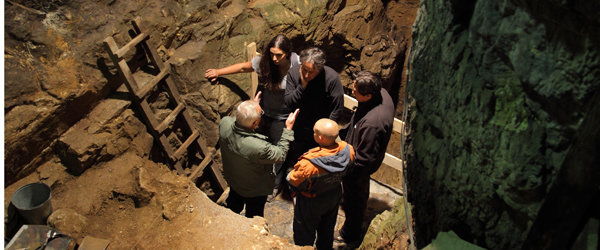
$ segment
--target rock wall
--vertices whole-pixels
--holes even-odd
[[[452,230],[462,238],[490,249],[517,249],[522,245],[573,142],[575,135],[591,104],[590,99],[600,86],[600,20],[598,3],[579,1],[524,1],[512,0],[490,1],[443,1],[423,0],[414,27],[411,59],[412,73],[408,88],[414,103],[411,108],[411,156],[408,160],[408,193],[413,209],[418,247],[424,247],[438,232]],[[590,152],[585,157],[594,157],[598,152]]]
[[[50,2],[24,1],[6,2],[5,7],[5,175],[7,185],[32,172],[41,163],[48,159],[60,135],[85,116],[90,109],[116,89],[122,83],[103,46],[104,37],[113,36],[120,47],[131,39],[127,32],[131,28],[130,21],[137,17],[141,17],[146,30],[150,32],[150,42],[156,46],[160,55],[173,66],[172,76],[209,145],[217,142],[216,126],[221,116],[228,114],[236,102],[248,97],[244,94],[249,84],[249,75],[241,74],[223,78],[218,85],[211,85],[203,76],[205,69],[225,66],[246,60],[243,43],[257,42],[259,50],[277,33],[283,33],[292,39],[295,52],[309,45],[321,46],[327,53],[329,65],[339,71],[344,85],[350,84],[348,73],[364,69],[380,74],[396,99],[401,91],[401,74],[410,35],[408,24],[391,24],[390,20],[395,20],[402,16],[401,12],[390,13],[388,6],[399,6],[397,1],[288,0],[275,2],[262,0],[164,1],[51,1]],[[408,13],[415,13],[415,6]]]

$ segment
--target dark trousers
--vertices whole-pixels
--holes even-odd
[[[250,198],[243,197],[237,193],[231,188],[228,198],[226,200],[227,205],[226,207],[239,214],[243,209],[245,203],[246,207],[245,217],[251,218],[255,216],[259,216],[264,217],[264,209],[267,197],[267,196],[250,197]]]
[[[267,116],[263,116],[260,123],[259,127],[258,132],[268,137],[270,142],[273,144],[277,144],[281,137],[283,130],[285,127],[285,120],[280,120],[272,118]],[[280,184],[283,183],[285,184],[286,171],[282,167],[282,163],[274,163],[275,171],[276,176],[274,188],[279,188]]]
[[[343,195],[342,208],[345,213],[345,222],[340,232],[341,236],[348,242],[362,241],[362,227],[370,191],[370,176],[367,172],[356,169],[343,178]]]
[[[336,188],[330,192],[314,198],[308,198],[301,194],[297,194],[296,199],[296,203],[294,207],[293,234],[294,244],[301,246],[312,246],[315,241],[315,231],[316,233],[316,249],[332,249],[334,229],[338,212],[338,207],[342,194],[341,188]]]

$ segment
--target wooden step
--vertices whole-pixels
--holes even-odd
[[[154,129],[160,134],[162,134],[166,128],[170,127],[170,125],[180,113],[184,110],[185,106],[183,102],[182,102],[177,105],[177,106],[159,125],[155,128]]]
[[[136,96],[140,99],[142,99],[146,97],[150,91],[170,73],[170,65],[166,64],[159,74],[154,77],[142,87],[140,89],[136,94]]]
[[[212,161],[214,156],[214,152],[212,151],[207,154],[199,165],[193,167],[192,170],[192,171],[188,178],[193,182],[195,182],[197,178],[201,176],[203,172],[203,171]]]
[[[190,145],[196,140],[199,135],[199,134],[198,130],[195,129],[192,134],[186,140],[174,153],[171,158],[175,161],[179,160]]]
[[[124,46],[118,49],[116,53],[115,54],[118,58],[122,58],[129,50],[133,48],[141,42],[148,38],[149,36],[148,34],[141,32],[143,33],[138,34],[137,36]]]

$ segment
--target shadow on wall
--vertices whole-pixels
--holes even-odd
[[[345,66],[350,60],[352,58],[356,59],[360,59],[360,51],[348,51],[344,49],[342,45],[349,43],[344,38],[336,37],[332,40],[324,40],[321,44],[317,44],[313,41],[307,41],[305,35],[296,35],[298,36],[291,37],[290,40],[292,44],[293,51],[299,54],[303,50],[312,47],[317,47],[321,49],[325,52],[326,56],[326,65],[332,68],[337,72],[341,73]],[[351,58],[347,58],[346,56],[349,52],[351,54]]]

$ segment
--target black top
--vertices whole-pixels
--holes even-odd
[[[343,107],[344,96],[343,89],[338,73],[327,65],[314,79],[310,81],[305,90],[302,86],[299,72],[300,64],[288,70],[286,89],[284,99],[286,104],[292,111],[298,108],[301,109],[295,121],[294,129],[295,133],[299,133],[302,135],[313,134],[313,127],[316,121],[322,118],[329,118],[339,123]]]
[[[367,102],[359,102],[358,106],[349,123],[340,130],[339,136],[344,140],[353,146],[356,152],[356,158],[354,164],[354,171],[371,174],[375,172],[380,166],[385,156],[386,149],[393,130],[393,126],[395,107],[391,98],[385,89],[381,89],[380,93],[375,95]]]

